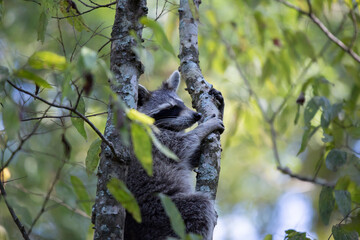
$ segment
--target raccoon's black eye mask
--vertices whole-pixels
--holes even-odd
[[[162,110],[152,116],[155,120],[158,120],[168,118],[174,118],[180,115],[180,113],[182,110],[182,108],[178,106],[172,106],[172,107],[165,109]]]

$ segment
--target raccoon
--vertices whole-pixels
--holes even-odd
[[[211,233],[216,223],[216,214],[213,202],[208,195],[200,192],[194,192],[190,180],[191,170],[198,166],[201,141],[210,133],[217,130],[222,133],[224,129],[222,121],[215,117],[201,124],[191,131],[183,132],[188,128],[201,119],[201,114],[195,112],[186,107],[183,101],[177,96],[176,92],[180,83],[180,73],[176,70],[162,85],[158,90],[151,92],[139,85],[138,98],[138,110],[143,113],[154,118],[155,124],[160,131],[156,135],[161,142],[177,155],[178,161],[173,160],[168,158],[157,149],[153,147],[153,177],[148,176],[135,157],[131,162],[126,184],[137,200],[141,210],[142,224],[137,223],[130,214],[126,214],[125,231],[125,239],[148,240],[158,240],[165,239],[170,236],[176,237],[157,194],[162,193],[170,197],[179,210],[185,223],[187,232],[201,235],[206,240],[211,239]]]

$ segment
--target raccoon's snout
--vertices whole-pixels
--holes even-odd
[[[195,112],[193,115],[194,120],[199,121],[201,119],[202,115],[203,114]]]

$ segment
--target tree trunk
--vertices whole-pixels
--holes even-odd
[[[180,20],[179,26],[180,38],[180,69],[182,76],[186,81],[187,89],[192,99],[192,103],[194,108],[203,115],[203,121],[206,120],[214,115],[222,119],[223,111],[223,99],[220,92],[214,89],[203,77],[199,64],[198,37],[198,20],[195,19],[190,9],[189,0],[180,0],[179,16]],[[211,133],[206,139],[202,147],[202,151],[197,175],[196,190],[211,194],[212,197],[215,201],[219,176],[221,151],[220,137],[220,133]],[[199,0],[194,0],[194,8],[198,9],[200,2]]]
[[[131,48],[136,45],[136,41],[130,36],[129,31],[133,29],[141,40],[142,33],[142,27],[139,23],[139,18],[147,14],[146,0],[119,0],[116,9],[116,14],[111,36],[112,37],[110,67],[115,77],[115,83],[112,84],[112,90],[119,95],[122,100],[129,108],[137,108],[138,77],[143,73],[143,66]],[[107,189],[106,184],[112,178],[116,178],[125,181],[126,178],[129,159],[129,151],[121,143],[118,129],[113,124],[113,113],[109,106],[109,112],[104,135],[107,139],[113,143],[115,148],[118,152],[119,156],[114,156],[106,145],[102,143],[102,149],[100,162],[98,170],[98,180],[95,204],[93,208],[93,215],[92,220],[95,227],[94,239],[102,240],[105,239],[123,239],[124,234],[125,212],[124,208],[115,200]]]

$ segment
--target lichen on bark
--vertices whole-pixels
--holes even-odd
[[[137,104],[137,92],[139,76],[143,73],[143,66],[140,61],[132,50],[136,43],[135,39],[129,34],[132,29],[141,40],[142,31],[142,27],[138,20],[141,17],[147,14],[146,0],[119,0],[116,7],[116,14],[111,36],[111,46],[110,67],[114,74],[115,80],[110,88],[117,94],[128,107],[132,108],[136,108]],[[125,220],[125,210],[111,195],[106,185],[111,178],[115,178],[125,180],[127,173],[127,164],[129,161],[129,149],[123,146],[121,142],[118,130],[113,124],[113,112],[109,106],[107,122],[104,135],[113,143],[120,156],[115,156],[111,152],[109,148],[103,143],[98,172],[98,180],[96,197],[93,212],[92,221],[95,227],[94,239],[98,240],[109,239],[123,239],[123,232]],[[117,158],[120,157],[121,161]]]
[[[223,107],[223,100],[220,92],[214,89],[212,85],[205,80],[201,72],[199,64],[198,37],[198,22],[192,14],[189,4],[189,0],[180,0],[179,16],[180,20],[179,26],[180,40],[180,52],[179,56],[180,60],[180,71],[186,82],[188,92],[191,95],[193,107],[204,116],[202,121],[205,121],[209,118],[215,116],[221,119],[223,110],[218,108]],[[202,149],[199,167],[197,171],[197,175],[196,190],[211,194],[212,197],[215,201],[220,169],[221,146],[220,141],[220,133],[211,133],[206,139],[202,146]],[[196,0],[194,2],[196,8],[198,9],[200,1]]]

